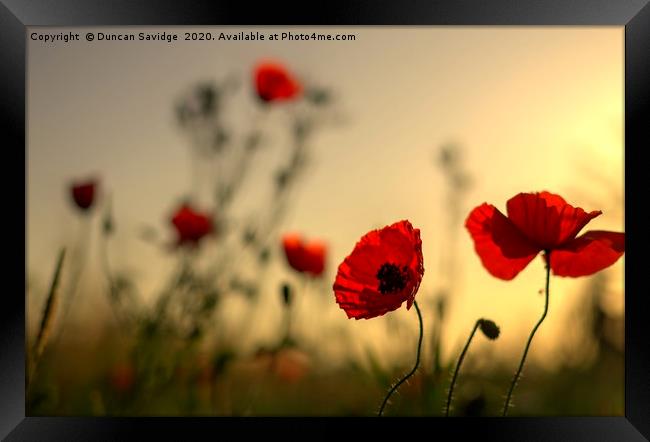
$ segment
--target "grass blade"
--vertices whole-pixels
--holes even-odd
[[[65,247],[60,252],[48,295],[36,340],[34,346],[33,355],[32,355],[34,363],[40,358],[44,350],[51,332],[59,301],[59,288],[63,264],[65,256]]]

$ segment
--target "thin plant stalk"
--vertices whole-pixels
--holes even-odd
[[[419,337],[417,349],[416,360],[415,364],[412,370],[405,376],[394,385],[385,397],[378,413],[378,417],[382,417],[384,409],[390,397],[397,389],[397,388],[415,373],[419,365],[420,361],[421,348],[423,336],[423,323],[421,313],[416,300],[413,304],[417,313],[419,322]]]
[[[121,326],[126,324],[119,310],[118,292],[116,282],[111,270],[108,249],[108,238],[105,236],[102,240],[101,246],[102,262],[103,269],[108,283],[108,300],[117,323],[117,324]]]
[[[59,254],[55,270],[41,320],[38,333],[36,338],[31,356],[32,364],[31,362],[27,381],[29,386],[35,372],[37,364],[46,346],[51,333],[52,327],[54,322],[54,318],[58,309],[59,299],[59,288],[63,264],[66,252],[66,248],[62,248]]]
[[[103,223],[103,232],[100,245],[102,265],[108,284],[108,301],[110,305],[118,326],[123,327],[127,325],[127,309],[125,309],[120,299],[120,291],[117,287],[117,281],[113,274],[109,257],[109,238],[113,231],[111,207],[111,201],[109,195],[106,212]]]
[[[505,417],[508,411],[513,391],[519,379],[533,338],[537,330],[546,317],[548,311],[549,301],[550,266],[550,254],[548,250],[544,252],[546,259],[546,273],[545,296],[545,303],[544,310],[542,315],[531,332],[527,341],[519,366],[511,383],[504,406],[502,416]]]
[[[475,333],[480,325],[482,319],[476,320],[476,322],[462,351],[461,353],[453,375],[448,394],[445,410],[445,417],[449,416],[451,402],[453,394],[453,390],[462,364],[464,359]]]
[[[282,340],[282,344],[286,345],[292,343],[293,321],[294,323],[293,316],[293,307],[294,306],[290,305],[285,307],[284,318],[285,324],[284,331],[284,335]]]
[[[81,221],[81,233],[72,256],[73,267],[72,274],[67,291],[62,300],[60,324],[51,342],[60,342],[67,323],[79,285],[87,259],[91,235],[91,219],[88,217],[84,217]]]

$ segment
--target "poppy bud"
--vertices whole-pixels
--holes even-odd
[[[73,199],[77,207],[83,211],[87,211],[93,204],[96,192],[97,183],[94,179],[86,182],[73,184],[71,190]]]
[[[288,283],[284,283],[281,287],[282,298],[284,303],[287,307],[291,305],[292,297],[291,288],[289,284]]]
[[[490,320],[486,319],[480,319],[479,322],[479,326],[484,335],[490,340],[494,340],[498,338],[500,333],[500,330],[496,323]]]

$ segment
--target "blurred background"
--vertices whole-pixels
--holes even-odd
[[[391,400],[386,415],[441,415],[454,363],[477,318],[490,318],[502,328],[496,342],[476,336],[456,386],[452,415],[498,415],[528,334],[543,310],[544,264],[539,256],[511,282],[495,279],[483,268],[463,224],[471,208],[488,201],[504,212],[506,200],[520,192],[551,191],[583,209],[604,211],[584,229],[624,231],[623,27],[449,27],[61,28],[36,28],[29,33],[90,32],[176,32],[182,40],[171,43],[146,41],[28,42],[28,96],[26,282],[28,349],[39,347],[28,387],[28,415],[375,415],[388,386],[412,367],[419,332],[415,312],[403,308],[373,320],[350,321],[336,303],[331,287],[339,264],[365,232],[406,218],[422,232],[425,273],[417,298],[423,312],[425,334],[421,369]],[[584,278],[552,278],[549,315],[535,337],[510,415],[623,415],[624,258],[603,272]],[[281,62],[304,87],[305,93],[297,100],[264,103],[256,94],[253,71],[262,60]],[[173,246],[176,232],[170,220],[184,201],[214,215],[215,231],[192,250]],[[282,235],[293,232],[326,245],[325,270],[318,277],[298,272],[288,264],[282,245]],[[182,41],[183,32],[235,32],[355,34],[354,41]],[[98,180],[93,206],[83,213],[72,201],[70,186],[90,177]],[[67,249],[52,309],[47,307],[60,249]],[[292,293],[287,303],[282,286]]]

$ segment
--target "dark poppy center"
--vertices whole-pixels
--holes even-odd
[[[379,282],[379,286],[378,289],[380,293],[385,294],[394,293],[403,290],[406,286],[409,276],[408,267],[404,266],[400,269],[396,264],[386,262],[381,266],[376,275]]]

